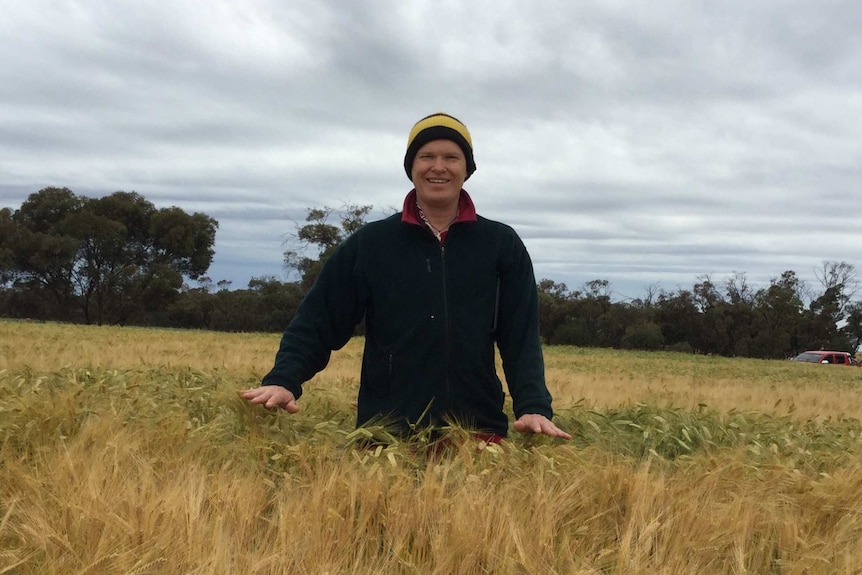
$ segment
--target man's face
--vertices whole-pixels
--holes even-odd
[[[463,151],[453,140],[434,140],[426,144],[419,149],[414,160],[411,173],[411,178],[417,192],[417,198],[421,206],[443,208],[457,204],[463,184],[466,178],[466,161]]]

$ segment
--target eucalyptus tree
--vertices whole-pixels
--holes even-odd
[[[218,222],[204,213],[189,214],[175,206],[158,209],[138,193],[119,191],[100,198],[80,197],[67,188],[46,188],[29,196],[13,214],[0,215],[0,276],[11,289],[30,302],[28,309],[41,309],[41,315],[49,319],[81,320],[87,323],[124,323],[144,315],[152,315],[180,290],[184,278],[196,279],[207,271],[214,255],[213,248]]]

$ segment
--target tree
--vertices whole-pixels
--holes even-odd
[[[727,355],[734,356],[747,356],[751,354],[752,334],[752,325],[754,321],[754,315],[753,306],[755,298],[755,294],[744,273],[734,272],[735,273],[726,279],[724,285],[725,289],[729,324],[728,330]]]
[[[206,273],[214,255],[213,245],[218,224],[216,220],[202,213],[188,214],[178,207],[172,206],[153,213],[149,222],[148,235],[152,242],[148,250],[152,263],[166,265],[192,279],[197,279]]]
[[[847,309],[847,316],[845,325],[841,328],[841,332],[847,339],[849,343],[849,347],[848,351],[855,353],[859,351],[862,346],[862,301],[857,301],[849,305]]]
[[[754,292],[749,284],[745,273],[741,272],[735,272],[725,280],[724,285],[726,294],[730,304],[746,303],[750,305],[754,299]]]
[[[673,346],[683,343],[688,343],[693,349],[697,349],[696,345],[701,328],[701,317],[698,312],[698,306],[692,291],[679,289],[676,293],[661,293],[656,304],[657,310],[656,321],[660,327],[666,345]]]
[[[572,310],[572,300],[578,295],[570,293],[565,283],[557,283],[547,279],[541,279],[537,285],[539,312],[539,320],[540,336],[545,343],[555,343],[554,332],[563,324],[570,319]]]
[[[700,278],[700,282],[696,283],[693,288],[693,294],[700,313],[700,328],[695,341],[690,342],[694,348],[698,349],[705,353],[719,354],[726,356],[733,355],[732,332],[732,318],[729,305],[719,291],[718,286],[706,275]]]
[[[842,303],[841,285],[836,285],[826,289],[824,293],[811,303],[808,311],[804,316],[805,321],[803,325],[804,346],[809,349],[822,349],[851,350],[851,344],[846,335],[846,331],[839,330],[839,324],[844,318],[844,309],[852,309],[846,304]]]
[[[824,290],[819,296],[812,295],[809,306],[801,318],[801,342],[806,349],[830,349],[854,351],[852,329],[848,330],[840,328],[854,307],[852,299],[859,289],[859,283],[854,266],[845,262],[824,261],[821,270],[814,273]]]
[[[290,248],[283,253],[284,268],[299,274],[302,287],[305,294],[311,288],[326,261],[349,236],[365,224],[365,218],[374,206],[364,205],[346,204],[340,211],[330,207],[318,208],[308,208],[305,220],[307,224],[297,227],[297,232],[286,241]],[[340,226],[328,223],[329,217],[336,213],[340,218]],[[311,246],[315,246],[316,253],[313,258],[307,254]]]
[[[652,283],[645,288],[645,293],[643,298],[635,298],[631,300],[631,306],[641,309],[648,309],[654,307],[657,297],[661,291],[659,283]]]
[[[4,258],[3,278],[27,293],[24,298],[18,297],[18,305],[32,311],[41,319],[53,318],[66,320],[74,319],[75,302],[73,298],[73,268],[78,247],[76,239],[69,233],[67,219],[80,209],[81,201],[68,188],[47,188],[31,195],[4,225],[5,229],[3,235],[4,250],[13,253],[12,257]]]
[[[165,306],[166,301],[178,293],[184,276],[194,279],[204,273],[212,261],[217,222],[203,213],[188,214],[176,206],[159,210],[137,193],[118,192],[96,199],[78,196],[66,188],[46,188],[31,195],[11,217],[0,215],[0,276],[39,311],[40,317],[55,319],[79,319],[87,323],[124,323],[143,314],[151,315]],[[50,307],[45,296],[51,294],[54,305]]]
[[[14,267],[15,257],[14,244],[16,233],[16,225],[12,218],[12,210],[8,208],[2,208],[0,211],[0,287],[5,286],[11,282],[14,278]]]
[[[845,309],[859,291],[860,282],[854,266],[846,262],[824,261],[820,270],[814,273],[826,293],[832,289],[832,294],[838,306],[837,313],[843,316]]]
[[[804,307],[802,296],[805,287],[793,271],[787,270],[778,278],[772,280],[768,288],[759,290],[755,296],[753,331],[757,334],[752,341],[751,354],[762,358],[782,358],[797,354],[803,345],[800,340],[801,328],[801,318]]]
[[[68,216],[76,212],[81,208],[83,201],[67,188],[48,187],[30,195],[23,203],[21,207],[14,214],[14,219],[32,233],[37,234],[60,235],[64,230],[64,224]]]

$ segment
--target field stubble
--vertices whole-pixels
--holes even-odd
[[[443,453],[422,436],[410,442],[360,448],[360,440],[381,430],[353,430],[361,341],[351,341],[308,386],[297,416],[251,408],[239,399],[236,391],[255,384],[271,363],[278,336],[0,322],[0,573],[398,573],[862,573],[862,459],[860,455],[862,370],[749,360],[561,348],[546,349],[547,372],[560,425],[576,434],[570,443],[513,434],[503,445],[484,446],[456,427]]]

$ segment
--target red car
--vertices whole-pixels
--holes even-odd
[[[848,352],[821,350],[814,350],[812,351],[805,351],[792,359],[795,361],[824,364],[849,365],[853,365],[853,358]]]

